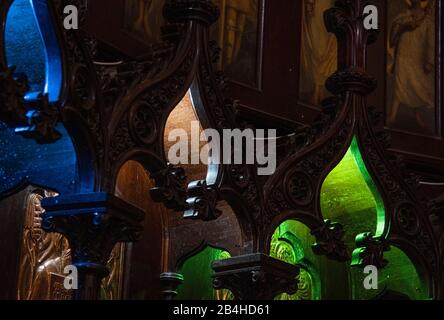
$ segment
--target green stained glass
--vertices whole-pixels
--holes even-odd
[[[351,277],[354,279],[353,284],[353,299],[359,300],[370,299],[388,292],[405,295],[410,299],[417,300],[423,300],[428,299],[428,289],[426,284],[421,278],[419,273],[410,259],[404,252],[396,247],[392,246],[390,250],[383,255],[389,263],[385,268],[378,270],[378,290],[366,290],[363,285],[364,279],[367,275],[363,273],[362,269],[358,268],[351,268]]]
[[[385,211],[382,199],[365,165],[359,150],[356,138],[354,138],[349,149],[341,161],[329,174],[323,184],[321,191],[321,208],[324,218],[340,223],[345,227],[346,231],[344,239],[349,249],[354,248],[355,240],[356,235],[366,232],[372,232],[377,236],[382,235],[384,229]]]
[[[314,260],[315,256],[311,248],[312,244],[315,242],[315,238],[311,235],[311,231],[307,226],[300,222],[295,220],[286,220],[276,229],[272,238],[271,247],[271,256],[289,263],[296,263],[305,258],[312,260]],[[290,254],[285,249],[289,247],[288,244],[293,252]],[[282,252],[278,251],[282,249]]]
[[[184,277],[184,282],[178,289],[178,294],[176,299],[181,300],[229,300],[234,298],[229,290],[214,290],[212,284],[212,277],[213,271],[211,267],[212,261],[230,258],[230,254],[226,251],[210,247],[206,247],[204,250],[185,261],[180,271],[180,272]]]
[[[371,232],[377,236],[383,236],[385,225],[385,211],[382,199],[363,161],[356,138],[354,138],[349,149],[342,160],[330,173],[325,180],[321,190],[321,208],[324,218],[341,223],[346,230],[344,239],[351,253],[355,247],[355,237],[359,234],[366,232]],[[378,270],[378,290],[365,290],[364,285],[364,278],[368,275],[363,273],[363,269],[350,267],[349,263],[344,263],[342,268],[338,267],[336,271],[341,272],[342,276],[336,277],[336,284],[331,285],[326,289],[338,288],[341,281],[348,291],[348,298],[355,299],[371,299],[389,292],[407,296],[411,299],[426,299],[428,295],[426,286],[420,277],[415,266],[406,254],[398,248],[392,246],[390,251],[383,254],[388,263],[385,268]],[[327,292],[322,295],[331,297],[335,293]],[[322,273],[327,270],[322,263],[320,268]],[[344,273],[348,274],[348,281],[345,280]],[[321,275],[323,282],[325,277]]]
[[[273,257],[291,264],[298,264],[300,267],[300,273],[297,278],[298,282],[298,292],[292,295],[284,293],[277,296],[275,300],[308,300],[319,299],[320,294],[319,289],[319,279],[317,279],[317,268],[315,264],[317,260],[311,249],[311,244],[315,241],[310,232],[309,228],[297,221],[289,220],[284,222],[278,227],[273,235],[270,248],[270,255]]]
[[[426,284],[421,278],[419,273],[410,259],[403,251],[393,246],[392,246],[390,251],[385,253],[385,257],[388,261],[387,267],[381,270],[380,281],[380,287],[385,288],[405,294],[412,299],[422,300],[428,298],[428,289]]]

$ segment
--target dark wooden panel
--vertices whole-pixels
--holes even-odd
[[[90,33],[108,45],[131,57],[135,57],[145,54],[149,48],[149,44],[159,42],[161,33],[160,28],[163,23],[161,17],[164,0],[149,1],[135,0],[113,0],[111,6],[109,0],[95,0],[88,3],[88,7],[85,29]],[[133,27],[129,25],[130,20],[134,18],[141,22],[134,21],[135,25]],[[156,23],[149,23],[155,19]],[[130,13],[128,8],[131,8]]]
[[[17,289],[21,247],[26,199],[30,191],[30,187],[1,200],[0,201],[0,257],[0,300],[14,300],[17,296]]]

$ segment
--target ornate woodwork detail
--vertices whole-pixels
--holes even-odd
[[[250,175],[248,168],[245,166],[235,165],[231,165],[230,170],[230,176],[233,182],[236,186],[240,188],[244,188],[248,186]]]
[[[420,230],[420,223],[418,219],[418,213],[414,205],[407,203],[399,205],[395,212],[395,221],[399,229],[404,233],[410,236],[414,236],[418,234]]]
[[[354,68],[350,68],[350,69],[338,71],[328,78],[326,84],[327,89],[334,94],[337,95],[341,94],[345,92],[355,92],[361,95],[367,95],[373,91],[376,87],[376,80],[372,77],[365,73],[362,69]]]
[[[109,272],[106,267],[111,252],[117,242],[131,242],[136,241],[142,229],[143,211],[126,203],[122,200],[114,196],[101,193],[72,196],[61,196],[51,199],[45,199],[43,205],[47,211],[42,217],[42,227],[47,232],[55,232],[63,234],[68,240],[71,248],[72,263],[79,269],[80,280],[90,276],[93,280],[91,286],[87,281],[81,282],[79,290],[75,293],[78,298],[91,299],[97,297],[101,279],[107,276]]]
[[[311,184],[309,176],[302,172],[295,172],[285,178],[289,180],[283,183],[286,187],[286,194],[290,201],[297,205],[303,206],[308,204],[312,200],[313,196],[313,188]]]
[[[371,262],[384,267],[385,261],[383,253],[391,245],[409,242],[407,251],[415,249],[411,254],[420,256],[424,263],[430,267],[434,276],[437,274],[437,251],[433,233],[427,218],[428,214],[421,205],[422,199],[416,195],[417,178],[406,173],[399,159],[392,159],[386,152],[388,143],[386,134],[373,130],[378,119],[371,108],[367,108],[363,97],[373,91],[377,82],[365,72],[365,59],[366,45],[375,39],[375,33],[364,30],[361,15],[365,1],[337,1],[335,7],[325,13],[327,28],[337,35],[340,53],[339,70],[327,80],[327,87],[337,97],[324,101],[324,105],[328,107],[328,114],[312,127],[298,132],[286,143],[279,157],[278,168],[275,174],[266,181],[264,189],[265,202],[267,206],[267,222],[273,226],[265,230],[269,233],[285,218],[294,217],[310,227],[317,240],[313,248],[315,252],[343,262],[351,258],[342,239],[345,227],[330,221],[324,223],[319,205],[319,193],[323,182],[328,173],[336,166],[350,145],[352,137],[356,136],[365,164],[384,198],[386,207],[386,226],[392,225],[391,231],[387,226],[382,237],[375,238],[369,233],[357,238],[357,249],[354,256],[361,265]],[[295,179],[293,172],[301,172],[309,177],[309,183],[297,175]],[[268,248],[269,237],[262,239],[262,248]],[[314,195],[313,200],[304,201],[309,197],[311,184]]]
[[[109,254],[117,242],[131,242],[136,240],[141,230],[140,223],[143,218],[143,212],[139,209],[128,204],[122,200],[111,195],[101,193],[97,194],[92,194],[78,195],[74,198],[60,196],[53,199],[45,199],[43,204],[46,209],[46,213],[42,217],[43,221],[42,226],[45,231],[50,232],[57,232],[65,235],[72,247],[74,262],[79,261],[91,263],[106,264]],[[96,240],[102,238],[105,234],[109,237],[100,241]]]
[[[192,182],[186,190],[184,169],[167,164],[164,153],[162,135],[168,115],[190,87],[196,95],[196,111],[204,126],[220,130],[253,126],[237,118],[237,103],[224,97],[225,80],[222,74],[214,71],[218,56],[218,49],[208,41],[208,27],[217,19],[219,12],[210,0],[166,0],[164,14],[167,20],[165,42],[152,46],[150,52],[136,60],[117,54],[115,62],[101,63],[98,58],[107,51],[83,30],[64,30],[60,16],[52,14],[73,1],[55,0],[49,2],[51,16],[60,37],[64,74],[60,103],[49,103],[47,96],[41,95],[33,102],[24,99],[28,87],[26,78],[5,67],[4,52],[0,52],[0,118],[20,133],[41,143],[48,143],[60,138],[55,126],[61,123],[66,127],[75,145],[81,176],[75,189],[92,194],[69,194],[42,201],[47,213],[43,217],[43,230],[64,234],[69,242],[73,262],[81,272],[81,287],[77,298],[97,298],[101,279],[108,273],[105,266],[116,242],[137,240],[143,215],[140,210],[112,196],[118,171],[124,162],[131,159],[139,159],[152,174],[157,186],[149,192],[153,199],[177,211],[185,211],[184,217],[206,221],[217,219],[220,215],[217,205],[221,199],[226,199],[234,209],[248,246],[242,250],[255,253],[214,262],[214,287],[230,289],[238,299],[273,299],[278,293],[296,293],[298,268],[264,255],[269,252],[271,234],[282,219],[295,218],[308,225],[316,239],[314,252],[342,262],[350,259],[343,237],[346,226],[324,219],[320,206],[320,190],[327,175],[338,164],[356,136],[365,163],[385,202],[386,226],[384,234],[375,238],[370,232],[357,238],[356,265],[362,266],[369,263],[382,267],[386,264],[383,253],[391,245],[405,245],[414,257],[420,257],[433,275],[433,283],[440,280],[444,253],[438,251],[436,236],[429,220],[432,211],[424,206],[416,193],[416,179],[404,172],[399,160],[386,156],[387,138],[373,128],[378,120],[366,104],[365,96],[375,89],[376,81],[366,73],[366,46],[375,40],[376,32],[365,30],[362,24],[362,13],[366,0],[339,0],[325,15],[327,29],[337,35],[340,53],[338,69],[325,83],[334,96],[322,102],[326,113],[310,127],[295,130],[291,136],[279,138],[278,167],[273,176],[261,177],[256,174],[257,165],[219,165],[215,170],[212,182],[202,181]],[[161,276],[166,298],[172,298],[178,285],[183,279],[176,273],[166,273]],[[86,0],[77,0],[81,24],[85,23]],[[4,18],[11,1],[1,1],[0,14]],[[441,201],[435,201],[432,208],[437,215],[441,215]],[[434,296],[442,295],[439,287],[435,286]],[[3,25],[0,34],[3,46]]]
[[[325,255],[330,258],[339,261],[346,261],[350,259],[347,248],[342,239],[344,235],[344,227],[338,223],[334,223],[327,219],[324,224],[320,227],[316,229],[312,230],[312,234],[316,237],[316,242],[313,246],[313,251],[317,254],[321,255]]]
[[[17,128],[15,131],[25,137],[34,139],[39,143],[43,144],[47,143],[51,143],[61,138],[61,134],[56,128],[59,121],[59,111],[56,105],[49,103],[47,95],[42,95],[40,94],[37,100],[29,103],[30,108],[27,112],[26,117],[27,119],[26,126]]]
[[[168,0],[165,5],[164,12],[167,19],[173,22],[177,22],[179,23],[192,20],[196,20],[207,25],[210,25],[217,21],[219,15],[219,11],[217,7],[209,0]]]
[[[3,103],[0,108],[0,120],[7,120],[10,127],[18,127],[17,131],[42,143],[51,142],[60,137],[55,128],[60,122],[64,125],[75,146],[80,177],[73,189],[96,194],[65,194],[57,199],[57,203],[45,200],[43,205],[47,211],[44,220],[44,229],[49,232],[57,232],[66,235],[72,250],[73,262],[81,269],[82,275],[80,280],[82,288],[76,298],[97,298],[100,286],[99,281],[106,273],[105,265],[116,241],[135,241],[140,230],[141,213],[137,208],[125,205],[116,198],[104,195],[113,193],[118,172],[123,162],[133,159],[140,160],[156,179],[156,187],[151,193],[156,200],[165,202],[168,207],[180,211],[188,208],[184,173],[182,169],[169,166],[164,155],[162,134],[168,115],[189,88],[194,77],[201,47],[208,45],[201,37],[210,24],[217,20],[218,10],[209,0],[179,1],[166,1],[165,14],[169,24],[165,27],[165,42],[151,46],[149,52],[137,59],[132,59],[115,52],[109,53],[99,40],[94,38],[83,29],[88,8],[86,0],[69,1],[53,0],[48,3],[49,16],[58,37],[63,67],[62,90],[58,104],[48,103],[47,97],[42,95],[35,101],[25,101],[24,96],[27,90],[26,78],[14,75],[12,70],[4,68],[5,60],[2,52],[0,56],[0,98]],[[75,4],[79,10],[80,30],[69,30],[63,28],[63,15],[59,14],[67,4]],[[1,1],[1,16],[5,17],[11,1]],[[203,204],[203,198],[210,200],[210,190],[205,189],[206,195],[195,203]],[[102,62],[102,56],[111,56],[116,60]],[[3,31],[0,37],[3,46]],[[214,208],[212,216],[218,212]]]
[[[187,207],[186,199],[187,195],[184,189],[186,178],[184,169],[180,167],[176,167],[170,164],[166,168],[151,174],[151,177],[156,181],[156,187],[150,190],[150,194],[153,200],[157,202],[163,202],[167,208],[174,209],[181,211],[185,210]]]
[[[357,128],[358,140],[364,160],[374,178],[377,182],[381,192],[385,197],[386,213],[386,224],[391,224],[391,230],[383,234],[389,244],[409,244],[407,252],[421,257],[423,263],[427,264],[433,277],[437,275],[438,261],[435,242],[432,227],[429,220],[430,212],[417,191],[419,186],[417,177],[406,172],[401,158],[394,158],[389,155],[386,150],[388,143],[386,135],[373,131],[375,116],[372,112],[364,112]],[[413,248],[414,252],[409,252]]]
[[[59,120],[59,114],[57,106],[48,102],[48,96],[40,94],[35,100],[25,101],[25,95],[29,88],[26,75],[14,75],[14,69],[6,69],[2,67],[0,62],[0,105],[2,106],[0,110],[0,119],[8,125],[12,127],[17,127],[16,132],[28,138],[33,138],[39,143],[51,143],[56,141],[62,136],[55,128]]]
[[[155,121],[152,115],[156,110],[151,109],[150,105],[140,101],[137,105],[131,108],[131,116],[129,122],[130,130],[133,134],[136,139],[142,144],[147,145],[153,143],[157,135],[157,130]]]
[[[220,131],[224,129],[245,128],[247,124],[237,118],[237,102],[233,101],[224,97],[224,93],[226,89],[226,80],[221,72],[215,72],[220,50],[211,42],[204,45],[197,72],[196,79],[191,88],[192,93],[198,95],[202,99],[195,104],[197,115],[208,121],[203,123],[204,127],[212,128]],[[250,238],[257,228],[261,228],[263,201],[261,193],[261,185],[257,182],[257,165],[232,165],[219,165],[216,172],[214,172],[215,182],[209,187],[215,190],[212,194],[217,194],[218,200],[225,199],[233,206],[247,238]],[[211,209],[208,216],[207,205],[204,211],[187,212],[194,218],[212,219],[220,215]]]
[[[389,246],[384,238],[379,237],[375,237],[371,232],[369,232],[358,235],[356,241],[357,249],[353,250],[352,262],[352,266],[360,267],[364,267],[370,265],[376,266],[379,269],[383,268],[387,265],[388,261],[384,257],[384,252],[388,251],[390,247]]]
[[[162,287],[162,293],[164,297],[165,300],[173,300],[177,295],[177,289],[182,282],[184,281],[184,277],[180,274],[178,273],[166,272],[168,273],[163,273],[160,275],[160,279]]]
[[[228,289],[233,293],[236,300],[271,300],[280,293],[284,293],[293,294],[297,292],[297,276],[299,272],[298,267],[270,257],[262,254],[253,254],[215,261],[213,265],[214,272],[215,270],[213,285],[215,289]]]
[[[201,219],[205,221],[217,219],[222,213],[219,209],[216,208],[218,200],[217,190],[213,187],[207,186],[206,181],[196,181],[191,183],[188,188],[188,200],[187,198],[188,208],[184,214],[184,218],[197,218]]]

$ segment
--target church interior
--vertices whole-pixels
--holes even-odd
[[[444,298],[444,127],[443,9],[441,1],[425,0],[4,0],[0,0],[0,300],[440,300]],[[185,160],[202,157],[201,149],[216,138],[205,133],[221,134],[226,130],[275,131],[276,137],[253,136],[252,141],[275,149],[276,168],[272,174],[259,175],[262,163],[200,161],[175,164],[169,158],[180,133],[198,136]],[[364,22],[367,5],[377,9],[376,28],[367,28]],[[69,288],[65,283],[71,266],[75,276]],[[248,158],[247,148],[241,145],[241,158]],[[215,153],[204,154],[209,160]]]

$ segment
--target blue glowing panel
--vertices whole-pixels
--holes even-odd
[[[5,49],[8,66],[16,66],[16,73],[23,73],[27,75],[31,91],[43,92],[45,84],[45,68],[46,61],[43,42],[41,38],[37,22],[31,5],[30,0],[15,0],[11,6],[7,16],[5,32]]]
[[[41,145],[37,143],[32,139],[27,139],[15,133],[13,129],[7,127],[4,123],[0,122],[0,198],[9,191],[26,182],[51,189],[63,194],[75,193],[78,180],[78,175],[75,149],[69,136],[62,124],[58,125],[57,130],[62,133],[62,138],[53,144]]]
[[[56,102],[60,97],[62,78],[62,71],[61,54],[54,26],[49,14],[48,0],[15,0],[9,9],[5,25],[5,52],[8,66],[16,66],[15,73],[21,73],[27,76],[30,87],[27,98],[36,97],[35,93],[41,93],[48,94],[50,102]],[[63,125],[59,124],[56,129],[62,133],[62,138],[55,143],[46,145],[40,145],[31,139],[27,139],[15,133],[13,128],[9,128],[0,121],[0,198],[18,186],[27,183],[48,188],[66,194],[75,192],[78,185],[78,174],[75,150],[71,140]]]
[[[15,0],[11,6],[7,17],[5,31],[5,49],[7,62],[9,66],[16,66],[16,73],[24,73],[28,78],[31,92],[40,92],[48,94],[51,102],[57,101],[60,95],[62,79],[62,73],[61,54],[53,24],[50,18],[47,1],[43,0]]]

